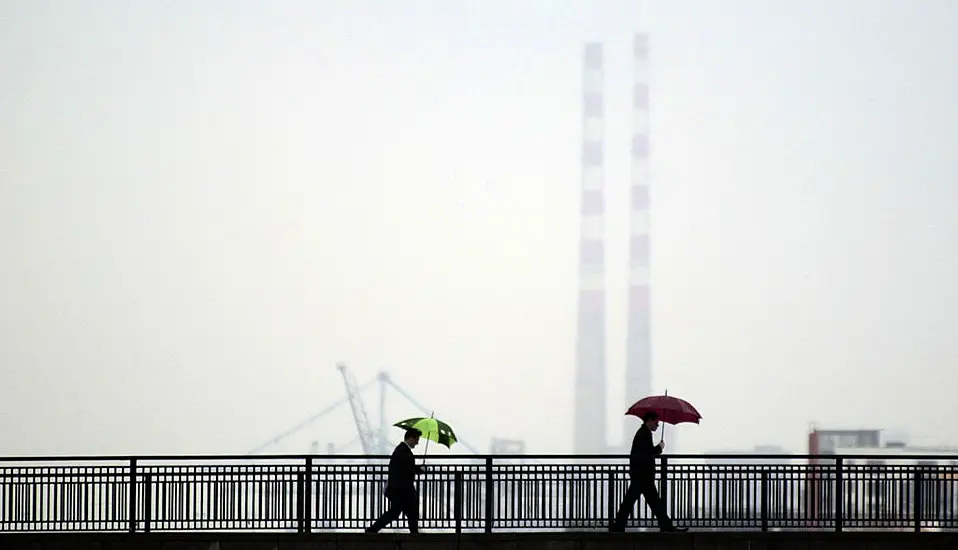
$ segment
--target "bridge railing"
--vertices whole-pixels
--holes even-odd
[[[366,527],[389,505],[383,495],[388,457],[336,456],[130,457],[0,458],[0,532],[163,531],[289,531],[293,532],[354,531]],[[658,487],[675,521],[693,528],[721,530],[958,530],[958,456],[913,456],[671,455],[660,460]],[[524,456],[430,457],[425,460],[427,471],[419,480],[422,530],[438,531],[606,530],[628,485],[627,458],[603,456]],[[631,528],[655,528],[655,522],[642,500],[633,509]],[[406,528],[402,518],[393,527]]]

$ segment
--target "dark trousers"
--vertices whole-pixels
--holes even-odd
[[[390,507],[365,531],[373,533],[377,532],[388,525],[393,521],[399,518],[400,514],[405,514],[410,532],[414,534],[418,533],[419,511],[419,498],[418,491],[414,490],[398,491],[393,494],[386,494],[390,502]]]
[[[672,522],[667,513],[665,504],[659,496],[655,483],[654,477],[642,476],[643,477],[633,476],[626,492],[625,496],[610,530],[615,531],[624,531],[629,517],[640,495],[644,498],[651,511],[658,521],[659,527],[664,530],[672,529]]]

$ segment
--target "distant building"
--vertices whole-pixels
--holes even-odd
[[[809,433],[808,450],[808,455],[837,454],[835,449],[864,449],[881,447],[881,430],[876,429],[822,430],[815,428]]]
[[[896,464],[922,464],[926,465],[958,463],[958,447],[946,446],[915,446],[907,444],[907,435],[883,436],[883,430],[875,429],[843,430],[822,430],[814,429],[809,433],[808,455],[875,455],[875,459],[865,459],[870,464],[885,464],[890,460]],[[845,464],[861,463],[862,459],[844,459]],[[936,459],[920,458],[937,455]],[[820,463],[821,459],[813,459],[812,463]],[[890,455],[895,455],[894,459],[886,459]]]
[[[809,435],[809,472],[806,489],[810,497],[807,501],[809,514],[813,517],[830,517],[834,515],[834,490],[838,473],[834,459],[822,458],[822,454],[842,456],[842,500],[847,503],[843,516],[848,527],[854,529],[856,518],[887,514],[891,517],[905,517],[918,511],[931,521],[922,522],[926,528],[936,528],[935,518],[952,517],[958,506],[958,475],[954,474],[958,462],[958,447],[909,446],[905,435],[883,437],[882,430],[874,429],[853,430],[825,430],[813,429]],[[900,466],[901,470],[890,475],[888,466]],[[902,525],[902,529],[914,527]],[[915,500],[920,494],[921,502]]]

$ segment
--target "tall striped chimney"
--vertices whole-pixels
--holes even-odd
[[[584,49],[583,81],[580,222],[576,355],[576,364],[574,412],[574,454],[593,454],[606,452],[605,323],[605,255],[604,234],[605,230],[604,161],[604,85],[602,44],[589,42]]]
[[[650,215],[649,74],[649,43],[647,34],[636,34],[633,39],[633,61],[631,167],[629,260],[626,359],[626,379],[625,383],[627,407],[637,400],[650,394],[651,388],[650,261]],[[628,446],[632,440],[636,426],[635,419],[626,419],[624,444]]]

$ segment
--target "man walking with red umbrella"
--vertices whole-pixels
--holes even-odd
[[[655,516],[662,531],[683,532],[688,529],[675,527],[667,512],[665,504],[659,496],[655,483],[655,457],[662,454],[666,444],[662,440],[658,445],[654,445],[652,434],[659,427],[659,414],[650,410],[642,415],[642,424],[635,434],[630,453],[629,468],[630,482],[623,501],[613,523],[610,527],[610,532],[624,532],[628,520],[640,495],[644,497],[647,504]]]

